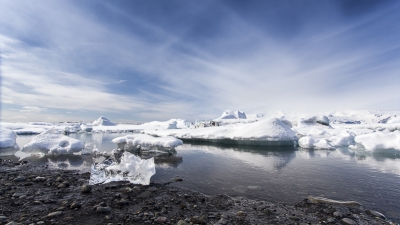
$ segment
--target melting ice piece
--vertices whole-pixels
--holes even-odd
[[[58,132],[54,127],[50,129],[41,133],[33,138],[31,142],[25,145],[22,151],[27,152],[37,152],[37,151],[50,154],[70,154],[81,151],[83,149],[84,145],[80,140],[74,139],[58,133]]]
[[[91,174],[89,184],[101,184],[108,183],[114,181],[129,181],[130,183],[137,184],[147,185],[150,183],[150,179],[155,173],[155,167],[154,158],[146,159],[142,159],[128,152],[122,152],[118,151],[114,151],[114,155],[106,159],[102,162],[97,164],[93,164],[91,170]]]
[[[92,141],[87,141],[86,143],[85,141],[84,147],[81,153],[83,155],[89,155],[98,153],[99,151],[94,142]]]

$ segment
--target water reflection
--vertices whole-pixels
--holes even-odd
[[[233,159],[238,160],[255,167],[260,167],[264,169],[271,170],[280,170],[290,163],[296,156],[295,152],[296,148],[293,146],[231,146],[227,145],[207,144],[199,145],[185,144],[177,149],[179,153],[179,150],[185,151],[190,150],[200,150],[211,154]]]

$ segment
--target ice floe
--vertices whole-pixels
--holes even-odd
[[[16,138],[17,136],[15,132],[11,130],[6,128],[0,127],[0,148],[8,148],[13,147],[16,143]]]
[[[22,151],[27,152],[42,152],[48,154],[71,154],[76,152],[80,152],[84,147],[84,143],[79,140],[69,137],[59,133],[54,127],[32,138],[31,142],[25,145]]]

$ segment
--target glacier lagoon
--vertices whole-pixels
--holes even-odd
[[[400,155],[392,153],[366,152],[356,152],[345,147],[332,150],[307,150],[290,146],[243,147],[211,144],[192,144],[185,142],[185,144],[177,148],[177,154],[175,158],[156,160],[156,173],[150,180],[157,182],[168,182],[177,177],[183,178],[184,182],[175,182],[170,185],[182,187],[208,194],[226,194],[232,196],[245,196],[249,198],[278,202],[293,203],[298,202],[310,195],[327,197],[332,199],[357,201],[369,208],[378,210],[394,221],[400,221],[400,192],[398,188],[400,181]],[[103,157],[94,158],[90,156],[72,155],[43,156],[30,156],[29,161],[58,168],[71,169],[77,169],[88,173],[93,163],[103,161]],[[110,152],[117,147],[111,140],[122,135],[118,133],[74,133],[69,136],[84,141],[93,141],[99,150]],[[17,139],[17,145],[22,146],[31,141],[33,135],[20,135]],[[15,155],[21,157],[29,155],[18,151]]]

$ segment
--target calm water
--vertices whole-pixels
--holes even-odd
[[[199,145],[185,144],[177,148],[178,156],[182,157],[182,161],[156,164],[156,174],[152,177],[152,181],[161,182],[169,181],[176,176],[182,177],[185,181],[172,184],[209,194],[227,194],[233,196],[245,196],[250,198],[278,202],[294,203],[300,201],[310,195],[319,196],[340,200],[355,200],[372,209],[378,210],[394,221],[400,222],[400,158],[399,154],[365,153],[354,153],[345,148],[332,151],[326,150],[319,150],[315,151],[298,149],[293,147],[270,147],[266,148],[258,147],[233,147],[210,145]],[[52,157],[36,158],[37,162],[60,168],[88,170],[92,163],[102,159],[93,159],[89,156],[72,155]],[[70,136],[84,141],[93,140],[101,151],[110,151],[117,146],[110,141],[114,138],[125,134],[105,133],[87,134],[71,134]],[[29,142],[33,136],[19,136],[17,141],[20,147]],[[15,155],[22,156],[19,151]]]

